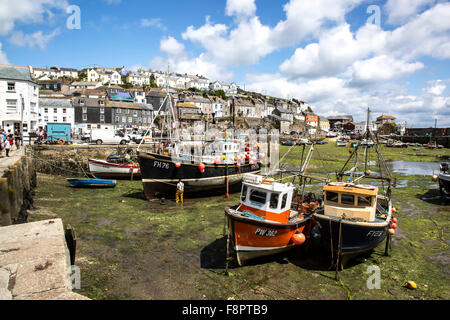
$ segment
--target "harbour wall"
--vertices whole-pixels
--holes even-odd
[[[426,144],[430,142],[430,137],[428,136],[401,136],[397,137],[403,142],[408,143],[415,143]],[[431,143],[434,143],[435,139],[438,142],[436,143],[442,145],[446,148],[450,148],[450,136],[434,136],[432,137],[431,138]]]
[[[33,208],[33,200],[34,190],[37,184],[35,162],[33,158],[23,155],[17,157],[15,162],[0,171],[0,205],[1,215],[0,226],[7,226],[9,225],[27,222],[28,215],[27,210]]]

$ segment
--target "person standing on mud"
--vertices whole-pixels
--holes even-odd
[[[182,205],[183,203],[183,199],[184,187],[184,183],[183,183],[180,178],[179,181],[177,184],[176,198],[176,202],[177,204],[180,200]]]

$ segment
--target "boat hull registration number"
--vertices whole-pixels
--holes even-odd
[[[265,236],[269,237],[273,237],[276,236],[277,232],[276,230],[272,230],[257,228],[255,231],[255,235]]]
[[[154,161],[154,167],[158,168],[167,169],[168,171],[169,167],[169,163],[157,161]]]

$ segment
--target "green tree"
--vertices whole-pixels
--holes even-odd
[[[153,88],[158,88],[158,86],[156,82],[156,79],[154,75],[155,74],[151,74],[150,79],[150,87]]]

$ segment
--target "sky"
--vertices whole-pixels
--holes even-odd
[[[294,98],[307,102],[317,114],[325,116],[351,114],[357,122],[365,120],[367,108],[371,109],[373,117],[388,113],[411,127],[433,127],[437,118],[437,126],[450,126],[450,2],[438,0],[283,0],[167,0],[163,1],[137,0],[0,0],[0,63],[38,67],[61,67],[84,68],[97,66],[124,67],[131,70],[141,67],[174,72],[204,75],[212,81],[218,80],[234,82],[244,89],[282,98]]]

